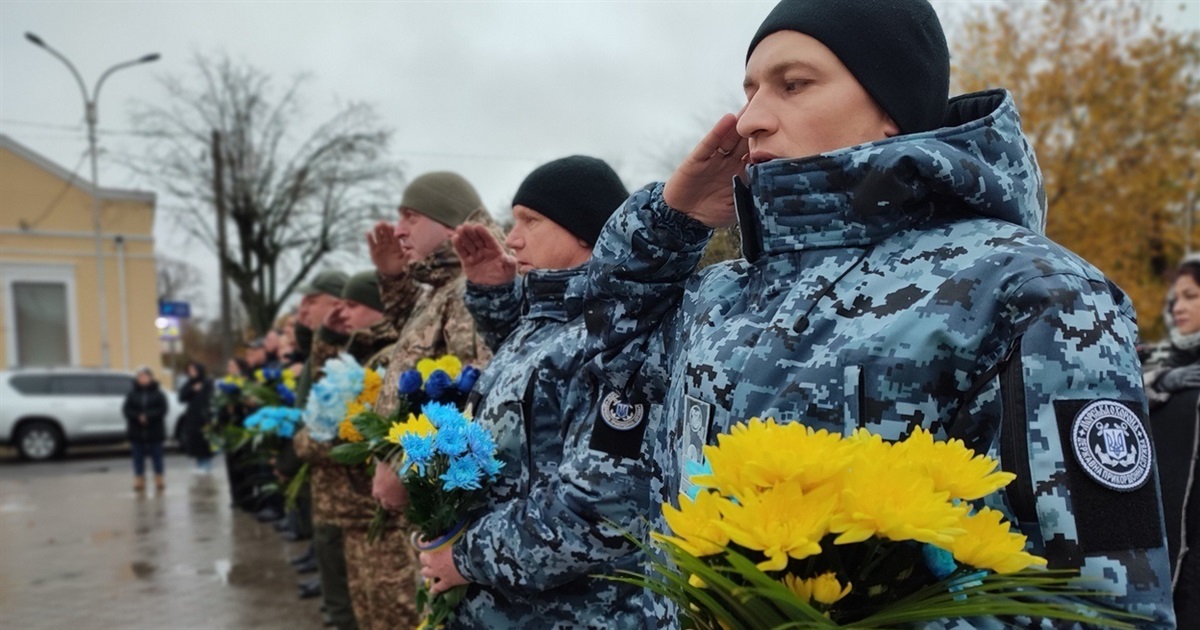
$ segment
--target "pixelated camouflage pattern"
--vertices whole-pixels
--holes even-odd
[[[343,528],[348,584],[355,616],[361,630],[407,630],[416,628],[419,622],[415,604],[415,599],[419,565],[414,548],[405,532],[399,529],[390,530],[373,542],[368,542],[368,530],[366,526],[355,525]]]
[[[455,567],[472,582],[466,599],[458,606],[452,628],[640,628],[642,616],[639,589],[590,576],[640,567],[640,553],[609,521],[639,525],[650,508],[646,463],[589,449],[593,427],[600,419],[600,398],[583,366],[582,285],[587,273],[582,268],[530,272],[522,280],[498,288],[473,285],[466,298],[483,338],[504,341],[474,391],[481,395],[475,416],[497,439],[497,458],[505,464],[485,506],[454,548]]]
[[[941,438],[958,437],[1032,477],[1035,512],[1018,520],[1008,490],[994,503],[1029,536],[1029,551],[1050,557],[1052,566],[1077,567],[1117,596],[1100,602],[1152,617],[1156,628],[1173,625],[1166,546],[1087,555],[1078,548],[1077,524],[1064,471],[1072,455],[1063,453],[1054,401],[1111,399],[1126,401],[1144,416],[1145,401],[1134,343],[1137,329],[1129,300],[1093,267],[1042,236],[1045,201],[1040,175],[1010,95],[996,90],[954,99],[948,128],[893,138],[806,159],[773,161],[748,168],[748,189],[739,194],[739,215],[747,257],[695,272],[709,229],[663,204],[661,183],[637,192],[607,224],[594,253],[586,303],[592,371],[636,400],[664,403],[663,410],[650,416],[654,460],[661,463],[663,476],[651,483],[655,502],[676,501],[685,464],[701,459],[701,448],[736,423],[757,415],[845,433],[862,426],[893,441],[922,426]],[[997,437],[1005,414],[999,373],[1016,357],[1024,384],[1024,410],[1008,409],[1012,421],[1028,424],[1028,453],[1000,453]],[[671,606],[647,594],[647,611],[660,625],[678,624]],[[998,619],[938,623],[950,627],[999,627]],[[1154,515],[1127,514],[1150,526]],[[657,512],[656,528],[667,527]]]
[[[476,324],[476,330],[494,354],[520,323],[523,305],[523,283],[519,281],[497,286],[478,285],[468,281],[464,301]]]

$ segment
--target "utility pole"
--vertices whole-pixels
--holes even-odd
[[[222,360],[226,361],[232,357],[231,305],[227,274],[226,256],[227,248],[227,231],[226,227],[227,209],[225,199],[224,170],[224,159],[221,144],[221,136],[219,131],[213,129],[211,137],[211,149],[213,165],[213,182],[214,200],[217,218],[217,244],[219,267],[221,323],[220,327]]]

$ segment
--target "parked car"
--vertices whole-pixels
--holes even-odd
[[[63,454],[68,445],[118,443],[126,440],[126,423],[121,410],[125,396],[131,389],[134,377],[132,372],[78,368],[23,368],[0,372],[0,444],[14,445],[22,457],[29,460],[44,460]],[[172,391],[164,391],[169,403],[166,425],[167,436],[175,436],[176,426],[183,409]]]

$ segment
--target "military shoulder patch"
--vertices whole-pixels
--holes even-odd
[[[645,409],[643,405],[628,404],[617,392],[610,392],[603,400],[601,406],[601,415],[605,423],[614,429],[621,431],[627,431],[636,427],[643,421],[645,414]]]
[[[1070,447],[1076,460],[1091,479],[1110,489],[1122,492],[1130,492],[1141,488],[1148,480],[1153,469],[1150,437],[1143,423],[1135,412],[1122,402],[1100,400],[1090,403],[1076,413],[1071,426],[1071,440]]]
[[[1079,550],[1086,554],[1160,547],[1162,543],[1160,510],[1151,443],[1146,421],[1135,401],[1099,400],[1061,400],[1053,402],[1063,451],[1064,479],[1069,488]],[[1048,547],[1047,558],[1055,555]],[[1052,559],[1051,568],[1057,563]]]
[[[631,404],[617,392],[610,392],[600,399],[599,412],[593,421],[592,433],[589,445],[591,449],[619,457],[636,459],[641,456],[647,423],[646,418],[648,412],[645,404]]]

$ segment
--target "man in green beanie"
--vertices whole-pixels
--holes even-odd
[[[399,219],[395,225],[381,221],[367,236],[373,262],[378,275],[385,312],[399,332],[376,410],[386,416],[397,406],[399,375],[423,358],[449,354],[482,369],[492,353],[476,331],[475,324],[464,303],[466,283],[461,264],[449,240],[456,227],[471,221],[498,230],[471,184],[459,174],[434,171],[415,178],[405,190],[398,209]],[[356,610],[363,628],[390,628],[416,620],[414,601],[416,578],[415,557],[398,554],[377,553],[367,558],[370,588],[382,596],[365,598],[369,611]],[[352,544],[348,531],[347,545],[348,553]]]

